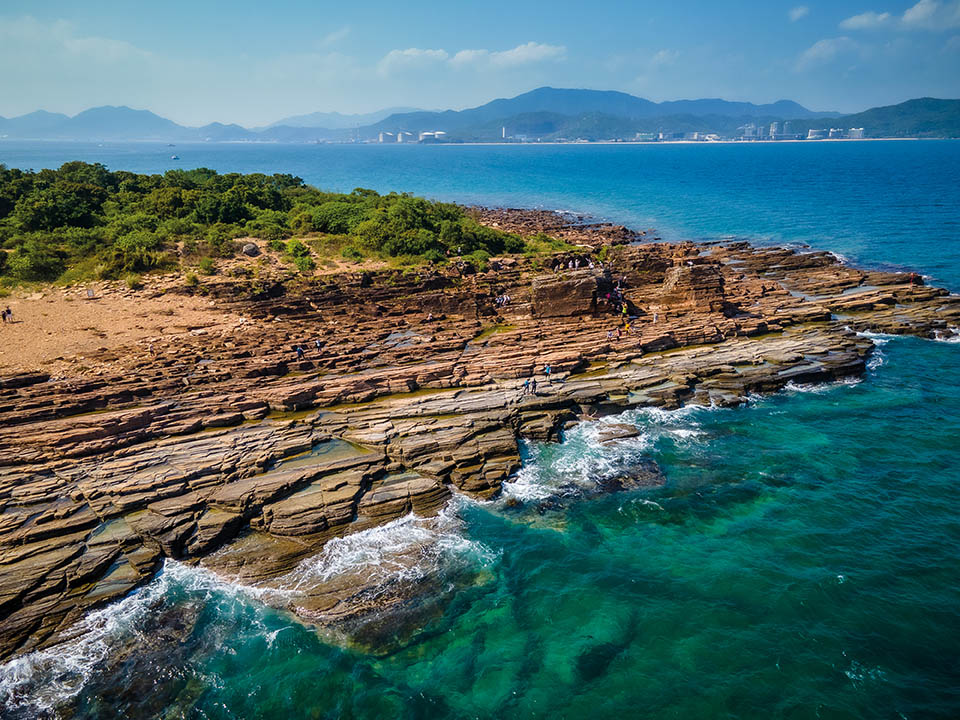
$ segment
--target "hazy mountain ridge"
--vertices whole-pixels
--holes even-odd
[[[344,114],[337,112],[317,112],[287,117],[258,129],[263,130],[281,126],[300,128],[347,129],[374,124],[392,115],[404,113],[421,112],[420,108],[408,107],[392,107],[368,113],[352,114]]]
[[[729,136],[748,123],[763,125],[776,121],[790,121],[792,133],[806,133],[811,127],[865,127],[868,136],[915,136],[960,137],[960,101],[923,98],[843,116],[836,113],[815,112],[787,99],[764,105],[715,99],[682,100],[657,103],[617,91],[541,88],[510,98],[497,99],[480,106],[461,110],[396,112],[366,126],[330,128],[277,124],[257,129],[216,122],[198,128],[186,127],[148,111],[114,106],[92,108],[74,116],[40,111],[9,119],[0,118],[0,136],[21,139],[116,141],[306,142],[323,141],[376,140],[381,133],[444,131],[449,142],[495,141],[503,135],[544,139],[631,139],[639,132],[705,132]],[[362,118],[329,112],[286,118],[290,122],[335,115],[341,118]]]

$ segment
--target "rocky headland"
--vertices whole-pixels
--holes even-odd
[[[0,659],[68,638],[75,620],[150,580],[167,557],[194,563],[239,583],[277,591],[276,600],[309,622],[331,623],[391,599],[364,595],[362,578],[299,585],[291,595],[289,575],[333,538],[384,524],[410,513],[435,515],[454,492],[489,499],[520,466],[519,438],[551,440],[577,419],[642,406],[677,407],[685,403],[732,406],[792,383],[821,382],[863,374],[874,343],[859,331],[943,337],[960,327],[960,299],[908,273],[868,271],[846,266],[830,253],[729,243],[665,243],[621,227],[538,211],[480,209],[482,223],[525,235],[544,232],[577,248],[551,256],[494,258],[485,269],[454,262],[436,269],[367,269],[302,279],[223,277],[191,287],[176,279],[135,291],[114,288],[134,308],[141,297],[154,306],[181,298],[202,299],[207,313],[177,331],[137,339],[0,376]],[[612,490],[657,482],[655,468],[644,467]],[[630,427],[611,425],[605,443],[631,435]]]

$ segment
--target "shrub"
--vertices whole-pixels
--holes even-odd
[[[303,242],[297,239],[287,241],[285,248],[286,254],[294,258],[307,257],[310,255],[310,250]]]
[[[215,261],[210,257],[202,257],[198,264],[198,267],[201,273],[205,275],[214,275],[217,270]]]
[[[127,287],[132,290],[139,290],[143,288],[142,280],[140,276],[136,274],[129,274],[123,279]]]
[[[65,259],[64,254],[47,240],[37,236],[29,236],[7,259],[8,274],[20,280],[51,280],[59,276],[65,270]]]
[[[303,255],[295,257],[294,262],[295,265],[300,272],[304,274],[308,274],[313,272],[316,266],[314,260],[308,255]]]
[[[185,284],[190,287],[195,287],[199,285],[199,280],[196,274],[192,272],[188,272],[185,277]]]
[[[341,256],[349,260],[359,261],[365,258],[364,253],[358,248],[354,244],[345,246],[341,252]]]

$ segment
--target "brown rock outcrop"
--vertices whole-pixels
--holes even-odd
[[[816,382],[861,374],[873,346],[857,329],[935,337],[960,326],[960,297],[914,283],[908,275],[859,271],[828,254],[730,244],[610,244],[615,228],[570,222],[545,213],[503,212],[494,215],[503,229],[537,232],[551,226],[589,255],[602,245],[595,269],[539,270],[524,257],[502,258],[495,269],[462,277],[454,268],[406,273],[386,269],[359,276],[327,276],[300,283],[223,278],[204,290],[214,302],[245,320],[227,328],[202,328],[74,361],[74,371],[51,377],[42,370],[0,379],[0,658],[52,643],[86,610],[119,597],[151,578],[166,557],[180,559],[250,583],[267,585],[322,549],[330,539],[403,517],[436,513],[453,491],[489,498],[520,465],[518,437],[551,439],[578,416],[646,405],[674,408],[686,402],[735,406],[753,393],[775,391],[790,382]],[[291,608],[307,617],[348,615],[363,605],[346,601],[352,588],[315,585]],[[629,328],[597,302],[618,282],[633,316]],[[640,474],[621,487],[653,482],[653,474]],[[296,344],[307,350],[301,361],[291,349]],[[533,376],[536,392],[522,383]]]

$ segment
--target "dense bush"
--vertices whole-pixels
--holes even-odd
[[[203,258],[230,257],[236,253],[236,239],[247,236],[262,238],[305,273],[316,265],[306,244],[287,238],[312,236],[311,243],[320,253],[338,253],[347,258],[393,257],[420,262],[441,262],[454,255],[479,257],[528,250],[521,238],[478,225],[458,206],[395,193],[384,195],[360,187],[348,194],[324,192],[304,184],[300,178],[281,174],[220,174],[208,169],[172,170],[162,175],[143,175],[122,171],[112,172],[99,164],[71,162],[57,170],[23,171],[0,166],[0,274],[19,280],[79,280],[92,275],[118,278],[174,265],[179,254],[194,264]]]

